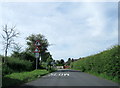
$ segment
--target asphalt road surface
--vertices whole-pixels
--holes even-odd
[[[29,86],[28,88],[32,87],[36,88],[34,87],[41,86],[105,86],[103,87],[107,88],[107,86],[113,86],[110,88],[119,88],[118,86],[120,85],[111,81],[100,78],[86,73],[78,71],[72,70],[71,70],[62,69],[57,71],[44,76],[34,81],[26,83],[20,86]]]

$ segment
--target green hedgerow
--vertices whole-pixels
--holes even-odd
[[[119,67],[120,63],[120,55],[119,50],[120,52],[120,46],[118,45],[115,46],[105,51],[101,52],[97,54],[86,57],[83,59],[81,59],[72,63],[71,62],[71,66],[73,69],[77,69],[83,71],[89,72],[93,72],[99,74],[106,74],[106,75],[114,78],[118,78],[120,81],[120,67],[119,69],[120,65]]]

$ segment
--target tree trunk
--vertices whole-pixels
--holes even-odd
[[[5,57],[7,57],[7,48],[6,46],[5,53]]]
[[[5,57],[3,61],[5,63],[7,61],[5,61],[7,57],[7,55],[8,45],[7,43],[5,50]]]

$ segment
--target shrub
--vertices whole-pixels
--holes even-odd
[[[20,53],[20,57],[18,58],[25,60],[31,61],[32,62],[36,60],[35,56],[33,54],[25,52],[21,52],[23,53]]]
[[[2,74],[3,76],[7,74],[13,73],[14,71],[5,64],[3,64],[2,67]]]
[[[13,72],[20,72],[25,71],[29,71],[33,70],[32,62],[25,60],[21,60],[17,58],[9,57],[6,59],[6,63],[3,63],[3,67],[2,65],[3,71],[3,75],[9,74]]]

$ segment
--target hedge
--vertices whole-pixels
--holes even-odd
[[[2,68],[3,75],[9,74],[15,72],[29,71],[33,70],[33,67],[32,62],[25,60],[21,60],[17,58],[9,57],[6,59],[6,63],[3,63]]]
[[[120,79],[120,55],[119,50],[120,52],[120,46],[118,45],[115,46],[109,49],[94,55],[89,56],[79,60],[72,63],[71,62],[71,66],[73,69],[77,69],[82,71],[99,73],[99,74],[102,73],[103,73],[109,76],[116,77],[119,79]]]

